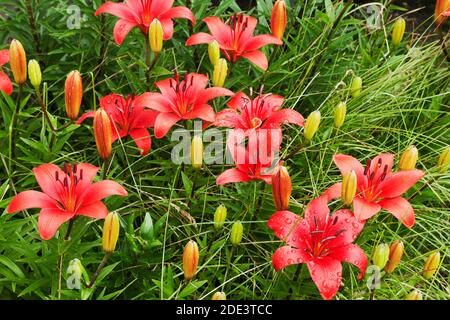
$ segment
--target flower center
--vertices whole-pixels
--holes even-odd
[[[58,170],[55,173],[55,178],[56,182],[59,182],[61,187],[60,198],[61,203],[60,204],[66,211],[70,212],[74,212],[76,208],[77,202],[77,195],[76,188],[79,182],[83,180],[83,171],[82,169],[78,171],[77,165],[65,164],[63,170],[66,175],[61,181],[60,179]]]
[[[323,229],[319,229],[319,226],[315,215],[314,218],[315,230],[310,232],[311,238],[309,246],[309,252],[313,257],[317,257],[326,256],[329,252],[329,242],[335,239],[344,232],[347,230],[341,228],[340,230],[329,235],[329,229],[333,226],[338,222],[339,217],[337,216],[332,220],[328,219]]]
[[[244,16],[240,14],[236,14],[231,17],[230,24],[229,24],[231,28],[231,37],[232,41],[231,46],[232,47],[234,51],[237,51],[239,47],[241,37],[245,30],[247,29],[248,25],[248,17]],[[233,53],[234,59],[236,59],[236,52]]]
[[[119,121],[116,120],[115,123],[119,126],[121,130],[127,133],[128,133],[130,129],[132,126],[132,121],[134,120],[133,113],[133,103],[134,97],[130,95],[126,98],[126,102],[122,104],[121,100],[117,99],[116,98],[115,104]],[[117,118],[112,116],[111,118],[115,120]]]
[[[190,78],[186,77],[182,86],[181,84],[179,75],[175,70],[175,81],[170,80],[170,86],[174,91],[176,95],[178,111],[181,115],[185,115],[191,111],[192,103],[191,104],[189,89],[194,86],[194,78],[192,75]]]
[[[383,161],[380,157],[373,170],[371,170],[371,162],[370,158],[367,162],[366,167],[363,174],[367,177],[367,185],[363,191],[364,197],[369,201],[376,201],[380,193],[380,190],[378,190],[378,185],[383,181],[384,181],[387,175],[388,167],[387,163],[384,165],[382,174],[377,176],[377,173],[379,173],[380,169],[383,165]]]
[[[256,117],[251,120],[251,127],[254,129],[259,128],[261,126],[262,122],[262,120],[260,118]]]

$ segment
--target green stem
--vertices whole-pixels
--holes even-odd
[[[18,121],[20,111],[21,99],[23,91],[23,85],[19,85],[18,94],[14,113],[13,113],[9,130],[10,134],[9,141],[9,170],[11,175],[12,175],[14,170],[13,163],[13,159],[15,159],[16,155],[16,129]]]
[[[105,253],[105,255],[101,262],[100,263],[91,281],[87,286],[88,288],[92,288],[101,272],[107,263],[112,253]]]
[[[68,225],[68,226],[65,237],[64,238],[65,241],[69,241],[70,239],[70,235],[73,229],[74,222],[76,218],[75,216],[74,218],[70,219]]]

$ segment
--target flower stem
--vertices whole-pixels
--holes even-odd
[[[28,15],[28,18],[31,30],[32,36],[36,46],[36,52],[40,55],[42,55],[41,44],[39,35],[37,31],[36,22],[34,15],[32,6],[32,2],[31,0],[27,0],[26,2],[26,6]]]
[[[100,263],[91,281],[87,286],[88,288],[92,288],[95,283],[96,280],[103,269],[107,263],[112,253],[105,253],[105,255],[101,262]]]
[[[9,170],[11,175],[12,175],[14,170],[13,165],[13,160],[16,156],[16,129],[18,121],[18,119],[20,111],[21,99],[23,91],[23,85],[19,85],[18,94],[14,113],[13,113],[9,130],[10,135],[9,136]]]
[[[375,288],[372,288],[370,291],[369,300],[374,300],[375,292]]]
[[[74,222],[76,218],[75,216],[74,218],[70,219],[68,225],[68,226],[65,237],[64,238],[65,241],[69,241],[70,239],[70,235],[73,229]]]
[[[287,155],[288,156],[283,157],[283,161],[288,161],[286,160],[290,159],[302,150],[305,146],[305,139],[302,138],[301,142],[300,143],[296,149],[295,149]]]

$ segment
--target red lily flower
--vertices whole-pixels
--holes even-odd
[[[394,159],[394,154],[381,154],[373,159],[368,161],[365,170],[358,160],[348,155],[338,154],[333,157],[333,160],[343,175],[354,169],[357,176],[357,193],[353,200],[354,214],[360,220],[366,220],[372,217],[383,208],[391,213],[407,227],[411,228],[415,222],[414,210],[409,202],[400,196],[413,186],[414,184],[424,176],[424,172],[420,170],[407,170],[391,173]],[[328,196],[329,200],[339,198],[341,194],[342,184],[338,182],[324,193]]]
[[[7,74],[1,71],[0,72],[0,91],[2,91],[6,94],[11,96],[13,89],[12,83],[10,79]],[[0,67],[9,62],[9,50],[0,50]]]
[[[99,7],[95,14],[97,16],[103,13],[108,13],[118,17],[119,19],[116,24],[113,32],[116,43],[120,46],[124,39],[134,27],[138,27],[147,36],[149,27],[153,20],[157,19],[161,22],[163,29],[163,39],[168,40],[172,38],[173,32],[173,23],[172,19],[177,18],[184,18],[190,20],[195,26],[195,17],[189,9],[181,6],[172,8],[174,0],[128,0],[124,3],[116,3],[109,1]]]
[[[304,119],[302,115],[296,111],[291,109],[280,109],[285,99],[281,96],[269,94],[263,95],[262,93],[253,100],[243,93],[240,92],[232,98],[228,104],[229,108],[221,111],[216,115],[216,120],[214,125],[224,127],[247,130],[256,129],[280,129],[281,123],[290,123],[304,126]]]
[[[51,239],[62,224],[78,215],[81,215],[96,219],[103,219],[108,215],[108,210],[101,200],[112,195],[116,195],[127,196],[127,191],[120,185],[116,182],[109,180],[92,183],[93,179],[97,173],[98,168],[92,165],[84,163],[76,165],[65,165],[63,170],[53,164],[45,164],[33,169],[37,181],[43,192],[31,190],[22,192],[15,196],[7,208],[7,212],[11,213],[32,208],[41,208],[38,220],[38,227],[41,237],[45,240]]]
[[[145,110],[143,106],[137,106],[136,101],[139,97],[128,96],[126,99],[118,94],[111,94],[100,99],[100,107],[106,111],[112,120],[112,142],[116,141],[119,137],[123,138],[129,135],[133,138],[138,148],[141,148],[141,155],[147,155],[151,148],[151,137],[147,129],[154,126],[158,112],[151,110]],[[92,111],[83,115],[77,122],[77,124],[81,124],[85,119],[94,117],[96,112]]]
[[[306,208],[304,219],[289,211],[278,211],[268,220],[268,226],[274,231],[276,236],[284,241],[286,245],[276,250],[272,258],[273,265],[277,271],[287,266],[295,264],[306,263],[312,278],[324,299],[330,299],[335,296],[341,284],[342,276],[342,262],[350,263],[358,267],[360,271],[359,280],[363,279],[368,261],[363,249],[352,243],[361,231],[365,225],[356,219],[351,211],[345,209],[337,211],[331,216],[327,203],[327,196],[322,196],[311,201]]]
[[[275,153],[278,149],[281,142],[281,130],[269,130],[265,136],[266,131],[256,132],[254,130],[254,134],[248,138],[249,142],[247,147],[241,144],[241,143],[247,135],[241,131],[237,130],[230,133],[227,144],[229,150],[236,167],[225,171],[217,177],[216,184],[221,185],[229,183],[244,182],[255,180],[262,180],[269,184],[272,184],[272,163],[275,157]],[[262,140],[269,141],[261,145]]]
[[[283,41],[271,35],[266,34],[255,36],[253,34],[258,22],[254,17],[237,14],[232,16],[229,25],[225,24],[222,20],[217,17],[210,17],[203,19],[212,34],[203,33],[193,34],[186,42],[187,46],[202,44],[208,44],[214,40],[218,42],[221,49],[227,59],[233,63],[237,62],[240,56],[247,59],[264,70],[268,69],[268,62],[266,57],[259,49],[264,46],[270,44],[283,45]]]
[[[157,138],[163,138],[167,133],[178,121],[198,118],[211,123],[215,118],[215,112],[208,103],[211,100],[220,96],[234,96],[233,92],[227,89],[218,87],[206,88],[208,81],[208,77],[204,75],[193,73],[186,75],[184,80],[180,82],[180,76],[175,71],[175,79],[169,78],[156,83],[156,85],[161,93],[145,93],[136,99],[135,104],[141,107],[146,107],[160,112],[156,119],[154,131]]]

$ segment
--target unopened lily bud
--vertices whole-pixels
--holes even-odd
[[[271,26],[272,35],[276,37],[281,40],[282,40],[286,28],[287,20],[286,5],[284,0],[277,0],[274,5],[272,10],[270,26]]]
[[[445,22],[449,15],[450,4],[450,0],[438,0],[436,1],[435,12],[435,21],[438,26],[439,26]]]
[[[392,36],[392,41],[394,45],[398,45],[402,40],[404,35],[406,24],[405,20],[401,17],[399,17],[395,22],[393,27]]]
[[[352,79],[351,88],[351,94],[353,98],[356,98],[360,96],[361,95],[362,87],[362,78],[358,76],[356,76]]]
[[[188,280],[192,279],[196,274],[198,265],[199,257],[199,250],[198,246],[196,242],[192,240],[190,240],[186,245],[183,252],[183,270],[185,279]]]
[[[341,102],[335,107],[334,114],[334,124],[336,128],[340,128],[344,123],[346,115],[347,109],[346,103],[345,102]]]
[[[450,164],[450,147],[446,147],[441,153],[439,157],[437,165],[440,173],[445,173],[447,170]]]
[[[21,85],[26,82],[27,78],[27,60],[25,51],[20,41],[15,39],[11,41],[9,52],[10,60],[10,64],[11,70],[13,74],[15,82],[19,85]]]
[[[440,252],[436,252],[430,255],[425,263],[423,273],[424,278],[429,279],[431,279],[438,269],[439,268],[440,260]]]
[[[399,264],[401,260],[402,256],[404,252],[404,245],[402,241],[397,240],[392,243],[390,247],[389,258],[388,262],[385,268],[385,272],[389,274],[393,272]]]
[[[419,290],[415,289],[409,293],[404,297],[404,300],[423,300],[423,298],[421,292]]]
[[[212,300],[226,300],[226,294],[223,292],[215,292],[213,296],[212,295]]]
[[[211,41],[208,46],[208,51],[209,59],[212,65],[214,66],[219,62],[220,56],[220,47],[217,41],[215,40]]]
[[[272,192],[275,205],[276,209],[279,211],[283,210],[287,210],[289,206],[289,202],[292,190],[292,185],[290,177],[288,172],[286,168],[280,163],[275,169],[271,177],[272,183]]]
[[[352,170],[347,173],[343,175],[342,185],[341,192],[341,199],[344,204],[348,206],[352,204],[353,202],[354,196],[356,195],[357,187],[357,176],[354,170]]]
[[[105,219],[103,229],[103,233],[102,240],[103,250],[108,253],[111,253],[115,251],[119,235],[120,229],[120,225],[119,218],[118,214],[114,212],[115,213],[109,213]]]
[[[310,114],[306,120],[304,128],[304,137],[309,141],[311,141],[318,129],[321,119],[321,115],[319,111],[315,111]]]
[[[112,150],[112,128],[110,119],[108,113],[103,109],[101,108],[96,111],[94,118],[93,125],[94,135],[98,151],[100,157],[104,160],[110,157]]]
[[[401,157],[399,164],[399,170],[411,170],[415,169],[418,158],[418,151],[416,147],[412,145],[411,144],[404,152]]]
[[[240,221],[236,221],[232,226],[230,236],[230,240],[233,245],[238,245],[241,243],[243,235],[243,226],[241,222]]]
[[[227,209],[222,203],[216,210],[214,216],[214,225],[215,229],[219,230],[223,225],[226,219],[227,215]]]
[[[193,168],[195,169],[199,169],[202,167],[203,161],[203,154],[204,150],[203,147],[203,143],[201,135],[194,135],[194,136],[192,140],[191,147],[191,163]]]
[[[159,53],[162,51],[163,45],[163,30],[161,22],[157,19],[154,19],[150,25],[149,29],[149,33],[150,47],[152,52],[155,53]]]
[[[68,74],[65,84],[65,101],[66,113],[68,117],[72,120],[77,120],[80,109],[82,100],[83,89],[82,86],[82,79],[80,73],[77,71],[73,71]]]
[[[377,266],[380,270],[384,268],[385,267],[389,257],[390,249],[388,244],[384,243],[378,245],[375,249],[373,254],[372,259],[373,264]]]
[[[216,87],[223,87],[225,83],[227,77],[228,71],[228,67],[227,62],[224,58],[220,58],[218,62],[215,64],[213,74],[212,84]]]
[[[152,219],[150,213],[146,212],[144,220],[141,225],[140,229],[140,233],[141,237],[145,240],[153,240],[154,236],[154,228]]]
[[[33,59],[29,61],[28,68],[28,72],[30,81],[33,86],[36,90],[39,90],[40,85],[42,81],[42,74],[41,69],[39,63],[35,60]]]

